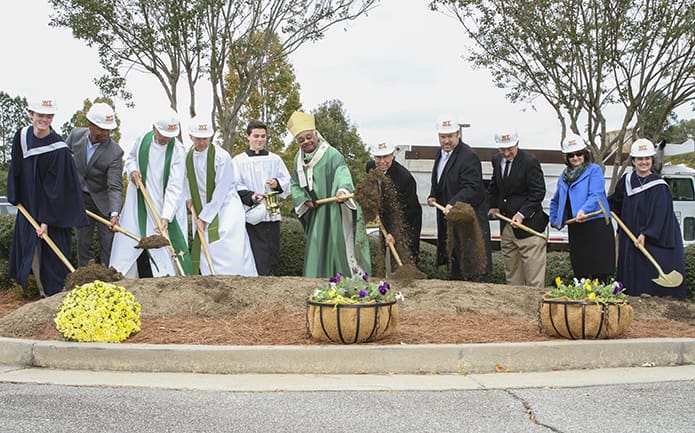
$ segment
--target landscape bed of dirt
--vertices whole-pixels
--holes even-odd
[[[306,298],[324,280],[289,277],[185,276],[120,281],[116,283],[133,293],[142,306],[141,331],[131,336],[125,343],[239,345],[300,345],[319,344],[306,335]],[[403,292],[406,300],[399,302],[400,324],[393,334],[373,344],[444,344],[539,341],[553,340],[539,328],[538,309],[543,290],[527,287],[440,280],[392,280],[392,290]],[[640,297],[629,300],[635,309],[634,321],[622,338],[695,337],[695,303],[668,298]],[[0,336],[60,341],[53,319],[66,292],[45,299],[23,300],[16,290],[0,291]]]

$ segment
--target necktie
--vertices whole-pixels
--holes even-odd
[[[509,173],[509,169],[511,162],[510,160],[505,160],[505,165],[504,169],[503,176],[505,179],[507,177]]]

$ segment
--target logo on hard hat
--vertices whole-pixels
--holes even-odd
[[[50,108],[54,105],[53,104],[51,100],[42,100],[42,106],[45,107]]]
[[[570,147],[576,145],[577,145],[577,143],[575,139],[572,139],[567,142],[568,147]]]
[[[177,129],[177,124],[168,124],[167,126],[167,130],[170,131],[176,131]]]
[[[511,136],[510,134],[506,134],[501,136],[501,141],[506,142],[511,140]]]
[[[452,120],[446,120],[442,121],[442,126],[445,127],[450,127],[452,126],[451,121]]]
[[[106,115],[105,118],[105,122],[112,122],[114,120],[114,116],[112,115]]]
[[[647,146],[643,144],[639,144],[641,145],[638,145],[638,150],[641,151],[645,151],[647,150]]]
[[[208,129],[208,125],[203,123],[198,125],[198,130],[201,131],[207,131]]]
[[[387,147],[386,143],[379,143],[377,146],[378,149],[385,149]]]

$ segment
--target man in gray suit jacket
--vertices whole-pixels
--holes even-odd
[[[73,152],[77,168],[86,209],[110,221],[111,225],[108,227],[91,219],[89,225],[77,229],[78,266],[86,266],[90,260],[95,259],[92,244],[96,224],[99,228],[100,262],[108,267],[113,237],[113,226],[118,225],[122,202],[123,178],[123,150],[110,136],[110,131],[118,127],[112,107],[104,103],[94,103],[86,114],[89,124],[88,128],[74,128],[65,142]]]

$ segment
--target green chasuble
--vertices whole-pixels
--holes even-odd
[[[355,210],[350,210],[345,203],[332,202],[309,210],[300,217],[305,232],[306,242],[304,272],[304,277],[329,278],[340,272],[349,275],[357,274],[360,270],[371,272],[369,245],[360,207]],[[313,167],[312,186],[317,199],[335,196],[337,191],[342,188],[352,192],[354,187],[351,175],[342,155],[321,138],[313,157],[321,157]],[[291,182],[293,209],[312,198],[307,191],[311,187],[303,188],[297,170],[302,170],[306,177],[307,168],[295,162],[295,168],[292,173]],[[361,268],[352,267],[348,258],[348,250],[353,250],[357,266]],[[351,238],[352,248],[347,248],[346,240]],[[323,155],[319,155],[321,146],[325,146]]]

